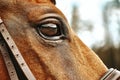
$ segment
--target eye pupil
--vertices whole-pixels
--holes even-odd
[[[39,30],[43,35],[48,37],[60,35],[59,27],[55,24],[49,23],[47,24],[42,24],[39,29]]]

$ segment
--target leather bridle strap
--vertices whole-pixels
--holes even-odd
[[[0,39],[0,50],[4,60],[6,66],[11,80],[19,80],[18,76],[17,75],[16,71],[11,59],[7,48],[6,49],[6,45],[4,41],[5,40]],[[1,39],[1,35],[0,37]]]
[[[120,71],[119,71],[115,69],[112,68],[110,69],[109,70],[100,80],[120,80]]]
[[[3,25],[3,21],[0,19],[1,20],[0,25],[0,32],[2,36],[4,39],[4,40],[11,51],[12,54],[15,58],[17,62],[24,74],[28,80],[36,80],[36,79],[29,68],[21,54],[15,43],[7,30],[4,24]],[[13,71],[13,68],[12,68],[8,70],[9,73],[14,72],[16,73],[14,69]],[[11,80],[18,80],[13,78],[12,78]],[[5,60],[7,58],[6,57],[3,58],[5,58],[4,60],[7,61]],[[4,53],[1,54],[6,55],[6,53],[2,54]],[[11,78],[11,74],[9,74],[10,76]],[[5,50],[6,49],[2,50],[5,51]],[[9,65],[5,65],[7,66]],[[6,67],[8,68],[10,67]],[[12,62],[11,63],[12,65]]]

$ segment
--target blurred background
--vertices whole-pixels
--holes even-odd
[[[73,29],[83,42],[89,47],[94,50],[103,61],[109,68],[113,67],[114,68],[118,68],[116,69],[120,70],[120,0],[55,0],[57,1],[57,5],[56,6],[64,13],[67,18],[69,23]]]

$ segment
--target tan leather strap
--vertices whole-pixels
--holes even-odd
[[[9,33],[6,28],[4,24],[2,23],[4,22],[1,22],[0,27],[0,32],[2,35],[4,39],[12,53],[12,54],[15,58],[21,69],[25,75],[28,80],[36,80],[36,79],[29,68],[21,54],[16,45]],[[0,21],[2,21],[1,19]],[[8,68],[9,68],[9,67],[8,66]],[[13,80],[14,80],[14,79],[13,78]],[[16,80],[16,79],[15,78],[15,80]]]
[[[14,66],[11,59],[10,58],[8,51],[8,49],[7,49],[5,44],[2,39],[1,41],[0,39],[0,50],[2,54],[4,61],[8,71],[10,79],[13,80],[19,80]]]
[[[120,80],[120,71],[119,71],[115,69],[112,68],[110,69],[109,70],[100,80]]]
[[[14,65],[10,57],[8,49],[5,47],[7,47],[3,39],[2,40],[2,36],[0,36],[0,51],[2,55],[6,66],[9,74],[10,79],[13,80],[19,80],[18,76],[15,69]],[[0,26],[2,24],[2,20],[0,18]]]

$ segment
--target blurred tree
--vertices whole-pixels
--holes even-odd
[[[103,19],[105,31],[105,45],[103,47],[99,47],[99,48],[94,46],[93,49],[101,58],[108,67],[112,67],[117,68],[120,70],[120,38],[118,37],[117,41],[118,43],[119,41],[118,46],[116,46],[114,40],[115,42],[113,35],[114,31],[112,30],[116,29],[114,28],[118,26],[118,29],[115,30],[117,30],[116,32],[120,37],[120,16],[119,18],[120,14],[120,0],[113,0],[113,1],[106,3],[105,7],[104,5],[103,14]],[[114,19],[113,17],[114,15]],[[113,25],[114,24],[116,25]]]
[[[79,31],[79,33],[81,32],[85,33],[83,32],[86,31],[92,32],[93,28],[93,23],[91,21],[87,20],[83,21],[85,20],[80,19],[79,11],[77,5],[74,5],[72,11],[72,16],[71,25],[73,30],[78,34]]]
[[[77,33],[79,30],[79,13],[77,5],[74,5],[72,11],[72,20],[71,25],[73,30]]]

